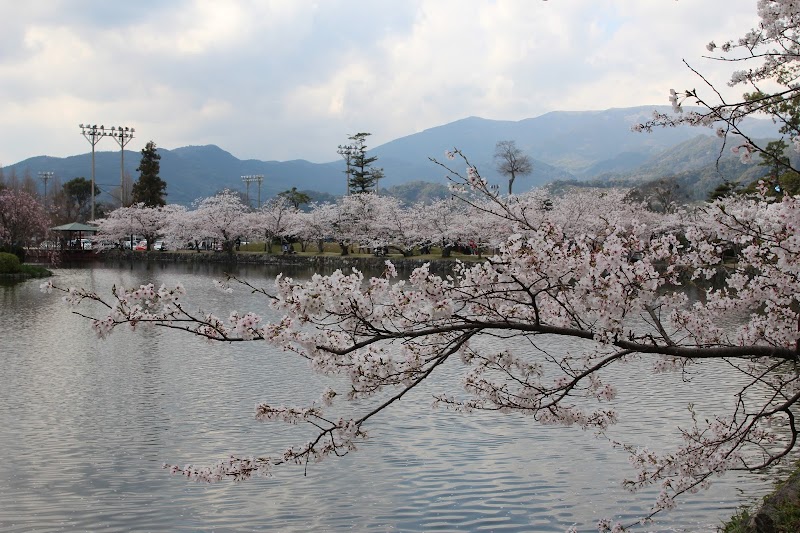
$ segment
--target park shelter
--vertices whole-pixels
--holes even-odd
[[[76,240],[79,242],[83,237],[84,233],[89,234],[95,234],[99,229],[95,226],[77,222],[74,222],[51,228],[51,231],[61,233],[59,241],[62,243],[67,243]]]

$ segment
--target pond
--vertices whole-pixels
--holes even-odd
[[[371,436],[355,453],[307,467],[278,468],[272,478],[207,485],[168,475],[162,463],[209,465],[228,456],[276,453],[309,437],[304,427],[255,422],[253,415],[256,402],[301,404],[317,398],[322,387],[337,384],[310,372],[303,360],[262,343],[211,344],[175,331],[122,329],[106,340],[96,339],[86,320],[72,313],[56,294],[41,294],[38,279],[0,288],[0,459],[0,530],[6,532],[41,531],[563,531],[575,523],[581,531],[593,531],[597,519],[608,516],[626,522],[647,514],[656,492],[629,493],[621,487],[622,477],[634,475],[624,452],[611,447],[606,440],[573,428],[541,427],[525,416],[479,413],[467,415],[430,408],[433,393],[446,390],[458,393],[458,365],[448,366],[368,426]],[[703,410],[728,405],[732,388],[708,372],[685,384],[678,376],[654,379],[645,368],[632,365],[620,379],[619,408],[623,422],[613,430],[617,438],[662,449],[675,443],[675,426],[686,421],[688,397],[703,390]],[[55,270],[55,281],[61,286],[82,286],[109,295],[112,285],[185,284],[190,305],[217,310],[224,318],[231,310],[267,312],[265,301],[242,290],[230,295],[213,289],[212,280],[223,275],[219,265],[126,265]],[[681,501],[678,508],[643,531],[712,531],[740,505],[768,492],[772,482],[768,475],[730,475],[714,481],[711,489]],[[239,267],[238,274],[267,285],[277,272],[263,266]],[[369,405],[338,405],[357,414]]]

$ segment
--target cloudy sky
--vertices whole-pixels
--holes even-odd
[[[122,2],[103,0],[30,0],[0,4],[0,165],[9,165],[35,155],[66,156],[89,152],[90,144],[80,135],[79,123],[132,126],[138,133],[127,149],[140,150],[149,139],[165,149],[214,143],[241,159],[336,161],[336,147],[357,131],[372,132],[371,146],[469,116],[515,121],[558,110],[585,110],[667,103],[668,90],[702,86],[682,63],[683,58],[723,88],[732,65],[703,58],[706,43],[739,37],[756,24],[755,0],[141,0]],[[97,150],[119,150],[112,139],[103,139]]]

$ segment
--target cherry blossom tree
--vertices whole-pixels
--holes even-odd
[[[331,236],[332,221],[335,217],[336,205],[328,203],[321,204],[317,203],[311,203],[309,212],[299,212],[294,215],[295,236],[301,241],[302,250],[305,251],[309,242],[316,241],[317,245],[317,251],[322,254],[324,247],[324,240]]]
[[[279,196],[267,202],[258,210],[247,214],[247,224],[252,234],[265,238],[265,251],[270,252],[273,239],[277,237],[284,238],[292,236],[295,232],[297,209],[290,198]]]
[[[421,202],[408,206],[404,206],[401,201],[393,197],[381,196],[384,202],[382,209],[382,218],[387,231],[387,239],[390,248],[395,248],[406,257],[413,255],[415,248],[432,240],[424,224],[425,215],[431,207]]]
[[[155,207],[147,207],[143,202],[127,207],[122,207],[114,210],[105,218],[97,221],[99,226],[98,237],[114,241],[120,241],[128,238],[132,235],[140,235],[146,240],[148,252],[156,240],[166,236],[170,236],[170,242],[175,243],[171,236],[175,233],[171,229],[175,218],[185,216],[186,210],[183,206],[172,204]]]
[[[349,243],[365,248],[385,245],[387,235],[386,228],[383,223],[381,197],[373,193],[364,193],[346,195],[337,202],[340,214],[337,226],[337,239],[343,242]]]
[[[458,240],[464,237],[464,225],[466,213],[466,205],[454,197],[436,201],[430,204],[427,209],[420,212],[420,219],[418,223],[424,230],[423,236],[426,241],[441,247],[443,257],[448,257],[452,248]]]
[[[344,216],[346,223],[341,226],[343,238],[371,250],[380,250],[392,248],[406,256],[410,256],[415,246],[420,243],[419,225],[412,215],[413,211],[405,208],[400,200],[389,196],[380,196],[374,193],[362,193],[342,198],[339,204]]]
[[[196,238],[208,238],[220,240],[224,250],[231,254],[234,252],[234,243],[236,238],[249,233],[248,221],[245,215],[249,210],[236,192],[227,189],[213,196],[202,199],[195,203],[195,209],[187,213],[187,219],[185,223],[185,229],[197,236]]]
[[[50,219],[44,208],[34,196],[22,190],[10,189],[0,189],[0,244],[4,243],[14,245],[24,245],[30,240],[36,238],[43,238],[49,230]]]

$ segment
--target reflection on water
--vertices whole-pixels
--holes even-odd
[[[75,315],[54,295],[41,295],[38,280],[0,288],[0,375],[0,459],[0,531],[332,531],[562,531],[575,522],[584,530],[592,530],[597,519],[615,513],[623,522],[645,514],[656,492],[631,494],[620,488],[621,477],[632,474],[624,454],[576,429],[537,426],[523,416],[464,415],[428,409],[433,391],[458,390],[458,366],[453,363],[370,425],[371,436],[358,453],[310,467],[306,477],[302,468],[280,469],[275,477],[242,483],[198,484],[171,477],[161,467],[162,462],[207,465],[230,454],[274,453],[304,440],[304,428],[256,423],[251,414],[258,401],[296,404],[315,399],[328,379],[308,372],[305,362],[261,343],[213,344],[168,331],[119,332],[102,342],[93,336],[86,321]],[[619,382],[621,422],[614,436],[660,448],[674,442],[674,426],[685,422],[686,404],[698,390],[703,390],[703,407],[710,410],[732,400],[713,375],[698,374],[690,384],[682,383],[679,376],[654,378],[635,363]],[[193,306],[215,309],[223,317],[236,308],[270,315],[263,298],[240,291],[231,295],[212,289],[211,278],[222,276],[223,268],[212,265],[120,265],[116,268],[56,270],[58,284],[88,287],[108,295],[111,286],[184,282]],[[730,476],[716,482],[712,489],[682,503],[679,511],[663,516],[650,530],[711,531],[746,498],[736,491],[743,486],[751,499],[769,490],[770,480],[762,476]],[[232,272],[259,283],[269,283],[276,273],[252,264]],[[301,279],[310,271],[286,273]]]

